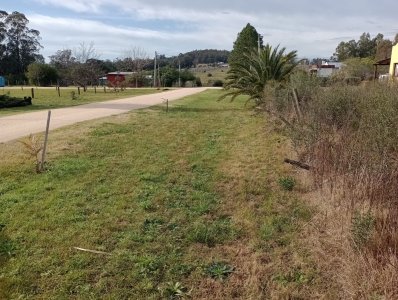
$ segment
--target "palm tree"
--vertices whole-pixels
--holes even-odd
[[[266,85],[272,81],[275,82],[283,83],[287,81],[290,74],[298,63],[296,60],[296,51],[294,51],[284,54],[285,48],[279,49],[279,46],[273,49],[268,43],[266,46],[258,51],[254,49],[245,55],[245,59],[233,65],[229,71],[226,80],[225,88],[228,92],[221,97],[221,99],[232,96],[231,100],[233,100],[240,95],[245,95],[249,96],[249,100],[254,100],[258,104],[264,103],[266,97],[264,92]]]

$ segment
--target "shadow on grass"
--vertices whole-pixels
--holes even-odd
[[[238,111],[242,111],[246,109],[244,108],[228,108],[222,107],[214,108],[216,107],[208,108],[193,107],[183,106],[169,106],[169,112],[194,112],[199,113],[220,112],[225,112]],[[150,108],[153,110],[158,111],[166,111],[166,105],[162,106],[158,105]]]

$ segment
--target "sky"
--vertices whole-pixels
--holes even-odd
[[[373,36],[380,32],[387,38],[392,39],[398,31],[398,0],[369,1],[365,0],[337,0],[333,1],[317,0],[211,0],[192,1],[178,0],[60,0],[0,0],[0,9],[8,12],[17,11],[25,14],[29,21],[29,27],[40,31],[42,48],[41,53],[46,59],[58,50],[78,48],[81,43],[88,44],[92,42],[101,59],[123,58],[129,50],[135,48],[143,49],[152,57],[155,51],[168,57],[196,49],[208,49],[231,50],[238,34],[248,22],[252,24],[263,37],[264,42],[285,47],[289,50],[297,50],[300,58],[329,58],[340,41],[357,40],[363,32],[368,32]]]

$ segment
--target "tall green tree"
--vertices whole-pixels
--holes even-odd
[[[7,12],[1,11],[0,14],[0,40],[3,49],[0,64],[1,65],[0,70],[5,74],[14,76],[16,78],[22,79],[29,64],[36,61],[43,61],[43,57],[39,53],[41,46],[39,42],[40,38],[40,34],[37,30],[28,28],[29,21],[24,14],[15,11],[9,15]]]
[[[240,65],[245,59],[245,53],[251,52],[254,49],[258,49],[258,42],[260,38],[260,47],[263,48],[263,41],[261,36],[253,26],[249,22],[242,30],[238,35],[237,39],[234,43],[233,49],[229,57],[228,61],[231,67],[234,65]]]

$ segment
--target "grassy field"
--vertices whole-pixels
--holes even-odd
[[[200,68],[195,68],[191,69],[191,70],[195,76],[200,78],[203,85],[204,86],[212,86],[215,81],[218,80],[224,81],[228,70],[228,68],[216,67],[198,67]]]
[[[0,116],[23,112],[45,109],[51,109],[74,106],[89,103],[136,96],[159,92],[159,90],[153,89],[128,89],[116,92],[111,89],[107,89],[105,93],[104,88],[97,88],[96,91],[92,88],[88,88],[85,93],[81,87],[79,96],[77,88],[64,88],[60,87],[60,98],[55,88],[34,88],[35,97],[32,101],[33,105],[30,106],[0,109]],[[31,96],[31,89],[25,87],[24,89],[18,88],[0,88],[0,95],[8,94],[12,97],[18,97]],[[74,97],[71,96],[73,92]]]
[[[109,118],[83,123],[50,133],[48,171],[39,175],[34,172],[34,163],[25,153],[23,145],[18,143],[1,144],[0,171],[0,299],[180,299],[188,297],[195,299],[308,299],[318,282],[317,272],[306,251],[300,245],[299,235],[302,227],[311,217],[311,210],[296,196],[300,188],[290,176],[294,175],[292,169],[282,163],[287,148],[285,140],[271,129],[262,115],[255,115],[251,109],[244,106],[245,98],[232,103],[215,101],[222,91],[208,91],[174,103],[167,114],[162,106]],[[104,252],[96,253],[77,250],[75,247]]]

